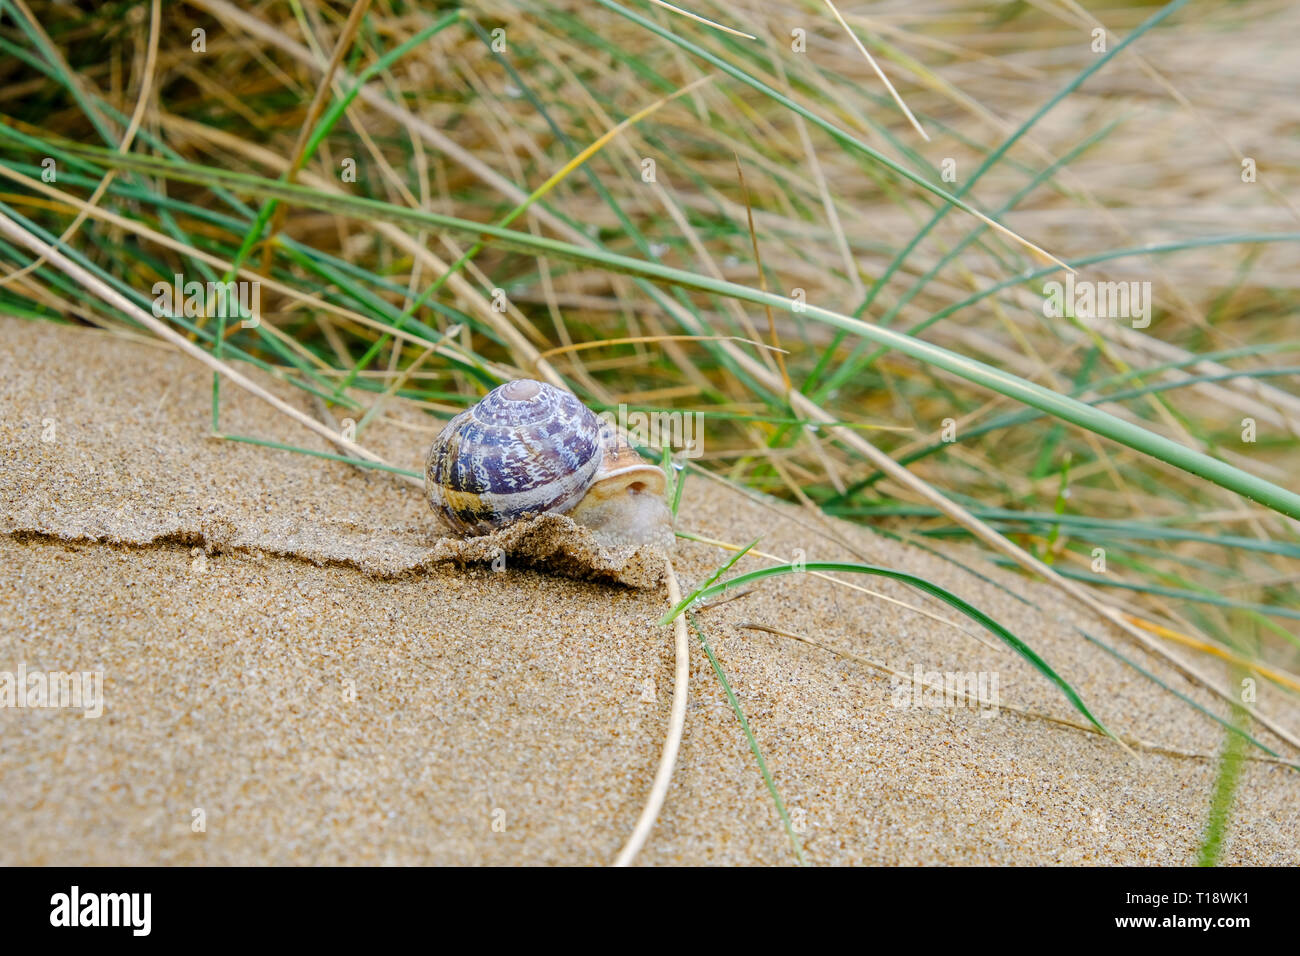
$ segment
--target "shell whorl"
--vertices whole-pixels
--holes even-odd
[[[498,387],[474,406],[450,420],[431,446],[426,460],[425,489],[431,506],[451,528],[464,534],[481,534],[543,512],[565,512],[584,496],[603,461],[602,422],[573,395],[548,384],[530,380],[514,380]]]

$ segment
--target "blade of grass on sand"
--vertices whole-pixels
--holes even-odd
[[[1244,756],[1243,751],[1244,743],[1239,733],[1226,733],[1210,801],[1202,844],[1198,851],[1197,865],[1204,867],[1217,866],[1220,860],[1234,802],[1237,798]],[[1233,728],[1238,731],[1247,723],[1248,717],[1240,707],[1234,707],[1232,713]]]
[[[799,863],[804,866],[810,865],[806,858],[787,809],[776,787],[775,782],[742,708],[700,626],[698,620],[688,614],[683,617],[688,618],[707,657],[741,726],[768,790],[773,800]]]
[[[995,651],[1003,651],[1003,647],[952,620],[918,606],[846,580],[813,570],[810,575],[831,583],[869,596],[874,599],[897,606],[918,614],[956,631]],[[740,546],[721,540],[678,530],[675,537],[721,548],[732,552],[740,550]],[[780,564],[785,560],[776,554],[767,552],[750,545],[753,554]]]
[[[1074,707],[1099,731],[1124,746],[1117,736],[1093,716],[1073,687],[1062,678],[1032,649],[1001,624],[958,596],[931,582],[912,574],[879,566],[838,562],[810,562],[765,568],[745,573],[720,584],[711,583],[746,552],[740,552],[691,597],[679,603],[659,623],[666,624],[686,610],[693,601],[717,595],[731,588],[778,575],[817,571],[885,576],[909,585],[942,601],[978,623],[1007,644],[1059,688]]]
[[[647,801],[630,836],[615,861],[614,866],[623,867],[630,865],[648,837],[665,800],[683,735],[688,694],[689,670],[689,638],[684,617],[679,617],[675,622],[675,639],[674,643],[675,665],[674,686],[668,727],[660,759]],[[680,585],[670,559],[665,561],[665,579],[669,604],[681,601]]]

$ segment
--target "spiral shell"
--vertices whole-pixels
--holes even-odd
[[[453,530],[466,534],[482,534],[543,512],[567,512],[585,495],[604,460],[603,423],[572,394],[545,383],[517,379],[496,388],[474,406],[450,420],[432,444],[426,460],[425,488],[431,506]]]
[[[574,520],[592,530],[603,545],[618,548],[634,548],[647,544],[670,549],[672,542],[671,518],[664,499],[666,481],[663,471],[640,458],[611,425],[604,423],[569,392],[534,380],[514,380],[495,389],[474,406],[449,421],[431,445],[426,459],[425,486],[429,503],[448,528],[462,535],[481,535],[543,513],[569,513]]]

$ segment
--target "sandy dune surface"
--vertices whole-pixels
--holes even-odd
[[[303,455],[209,438],[211,374],[158,344],[0,317],[0,671],[103,673],[103,715],[89,719],[75,708],[0,707],[0,861],[6,864],[609,863],[629,834],[649,790],[669,716],[673,669],[672,630],[655,624],[666,608],[664,592],[561,577],[543,569],[445,561],[422,494],[393,476]],[[810,560],[865,560],[914,572],[951,589],[1003,623],[1045,657],[1114,730],[1149,743],[1132,757],[1109,739],[1010,709],[1078,721],[1062,694],[1013,652],[974,640],[972,631],[807,574],[779,577],[698,617],[748,717],[812,863],[1191,863],[1203,831],[1222,728],[1079,635],[1079,626],[1219,715],[1224,705],[1047,588],[988,565],[973,550],[945,545],[942,557],[839,521],[820,527],[797,508],[760,502],[696,477],[686,484],[680,529]],[[737,722],[699,645],[694,643],[685,739],[665,807],[639,862],[793,864],[793,850]],[[1223,862],[1296,865],[1300,860],[1300,775],[1280,763],[1246,762]],[[996,674],[1002,708],[914,707],[910,684],[845,653],[900,671]],[[329,451],[325,443],[248,395],[224,388],[221,427],[227,432]],[[360,439],[392,463],[418,471],[437,420],[397,407]],[[720,548],[680,541],[673,561],[685,588],[700,582],[728,557]],[[955,612],[894,582],[863,578],[853,582],[952,620]],[[739,625],[749,622],[801,634],[842,654]],[[1298,722],[1261,688],[1259,707],[1292,727]],[[289,402],[317,415],[302,393],[258,375]],[[1287,746],[1259,730],[1260,739],[1294,760]],[[747,556],[737,570],[771,563]]]

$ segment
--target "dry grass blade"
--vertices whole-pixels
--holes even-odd
[[[823,0],[885,86],[891,96],[919,135],[929,143],[930,138],[912,112],[898,93],[886,75],[835,6],[832,0]]]
[[[673,695],[667,732],[649,796],[631,834],[614,862],[614,866],[625,867],[631,864],[649,836],[667,795],[684,731],[689,679],[689,637],[685,618],[680,615],[674,623],[674,645],[675,665]],[[666,561],[666,587],[670,608],[682,600],[680,586],[670,560]]]
[[[767,292],[766,276],[763,267],[748,189],[746,185],[739,154],[733,154],[735,159],[737,175],[747,215],[747,223],[755,259],[755,264],[760,290]],[[765,304],[773,350],[776,356],[776,360],[786,392],[793,387],[782,356],[787,352],[781,348],[774,315],[770,305]]]
[[[677,14],[691,19],[715,29],[750,40],[756,40],[755,36],[744,32],[718,23],[667,2],[667,0],[651,0],[651,2]]]

